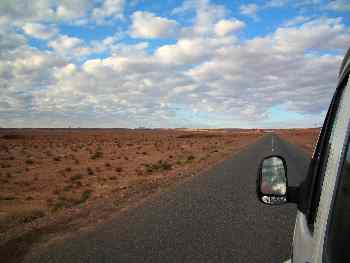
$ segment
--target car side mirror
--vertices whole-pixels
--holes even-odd
[[[287,166],[285,161],[282,156],[272,155],[274,156],[269,156],[263,159],[259,167],[258,173],[257,184],[257,191],[258,199],[265,204],[272,205],[278,205],[282,204],[287,203],[287,191],[288,187],[287,172]]]

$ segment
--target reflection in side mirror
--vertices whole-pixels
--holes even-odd
[[[271,156],[264,159],[263,160],[259,168],[257,186],[257,192],[259,200],[266,204],[274,205],[286,203],[287,201],[287,168],[285,162],[283,158],[279,156]]]

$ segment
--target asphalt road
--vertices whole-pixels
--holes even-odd
[[[145,202],[140,206],[120,215],[111,223],[97,227],[96,231],[86,233],[55,247],[51,247],[46,253],[30,262],[112,262],[116,263],[131,262],[231,262],[282,262],[290,256],[293,227],[295,218],[296,208],[293,204],[272,207],[264,205],[257,201],[255,190],[255,183],[258,164],[263,157],[272,153],[284,156],[287,162],[289,183],[296,186],[305,175],[309,160],[306,154],[294,146],[274,135],[268,135],[237,155],[215,167],[206,174],[194,178]]]

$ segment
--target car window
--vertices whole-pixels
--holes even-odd
[[[326,127],[323,127],[324,131],[322,131],[321,136],[322,136],[319,140],[323,147],[317,147],[318,152],[314,153],[318,163],[315,169],[315,180],[314,189],[311,201],[311,207],[309,215],[309,224],[312,226],[315,222],[317,213],[317,209],[319,204],[324,176],[329,155],[330,148],[334,132],[334,128],[337,120],[339,106],[341,102],[342,94],[342,90],[339,94],[335,94],[332,104],[334,104],[334,107],[331,105],[329,115],[328,113],[325,122]]]
[[[349,143],[348,141],[346,157],[343,165],[341,174],[333,207],[332,215],[330,220],[326,251],[327,258],[327,262],[334,263],[346,262],[350,262],[350,251],[348,247],[350,240],[350,150]]]

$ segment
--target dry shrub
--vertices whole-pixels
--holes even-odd
[[[87,171],[88,175],[94,175],[94,171],[91,169],[93,168],[87,167]]]
[[[32,159],[28,159],[24,162],[29,165],[35,164],[34,163],[34,161]]]
[[[189,162],[195,159],[195,156],[191,155],[187,157],[187,161],[189,161]]]
[[[159,163],[151,164],[145,164],[145,171],[148,173],[158,172],[170,170],[172,169],[172,165],[166,161],[161,160],[157,162]]]
[[[88,189],[84,191],[79,198],[68,197],[63,195],[59,196],[55,203],[54,202],[52,206],[52,210],[53,212],[66,208],[70,208],[77,205],[84,203],[91,197],[92,191],[93,190]]]
[[[76,181],[81,179],[82,177],[82,175],[81,174],[77,174],[70,177],[71,182],[72,181]]]
[[[57,156],[53,158],[53,160],[58,162],[61,161],[61,157]]]
[[[10,201],[18,199],[17,198],[17,197],[10,195],[2,195],[4,196],[0,196],[0,201]]]
[[[23,139],[27,138],[23,135],[13,134],[6,134],[4,135],[0,138],[7,140]]]
[[[37,219],[45,216],[45,212],[41,209],[36,208],[34,209],[26,209],[9,213],[5,213],[2,215],[0,215],[0,231],[4,231],[15,225],[29,223]]]
[[[101,151],[96,151],[91,157],[91,159],[96,160],[94,159],[99,159],[103,157],[103,152]]]

